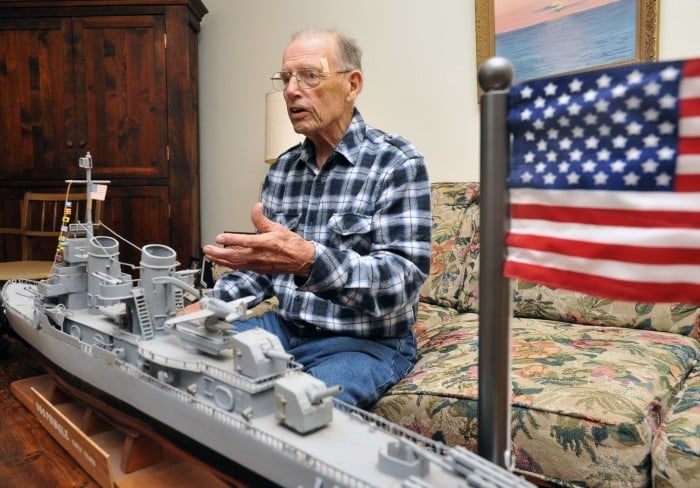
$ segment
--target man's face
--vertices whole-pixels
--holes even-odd
[[[318,86],[311,88],[301,88],[293,75],[283,93],[287,104],[289,116],[295,131],[308,137],[313,141],[323,139],[328,140],[334,137],[341,137],[345,129],[343,122],[348,110],[352,111],[352,102],[347,100],[350,86],[345,74],[334,74],[322,78]],[[329,36],[320,36],[297,39],[288,46],[284,53],[282,71],[296,73],[303,69],[314,69],[320,72],[337,72],[340,67],[336,66],[335,41]]]

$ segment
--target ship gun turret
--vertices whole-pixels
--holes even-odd
[[[333,408],[332,397],[342,391],[342,386],[338,385],[329,387],[322,381],[305,373],[298,373],[279,379],[275,384],[275,418],[282,424],[300,433],[304,434],[315,431],[328,424],[332,420]]]

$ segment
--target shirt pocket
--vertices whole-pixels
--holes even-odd
[[[336,213],[329,219],[328,226],[330,231],[329,236],[332,241],[335,248],[340,249],[351,249],[361,254],[368,254],[371,249],[371,241],[370,237],[371,227],[371,217],[353,213]]]

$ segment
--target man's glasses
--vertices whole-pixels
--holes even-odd
[[[285,71],[275,73],[271,78],[274,90],[281,91],[286,89],[293,75],[295,77],[298,84],[301,88],[309,89],[318,86],[322,78],[337,74],[341,74],[350,72],[350,70],[331,72],[322,72],[315,69],[303,69],[293,73]]]

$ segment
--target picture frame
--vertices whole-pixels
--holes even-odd
[[[528,63],[517,55],[518,60],[511,59],[516,69],[514,83],[542,77],[569,73],[608,66],[644,61],[654,61],[658,59],[659,29],[659,8],[660,0],[619,0],[613,3],[619,15],[613,18],[630,23],[629,17],[620,16],[618,9],[629,10],[629,15],[636,13],[634,38],[633,52],[624,51],[622,59],[615,59],[609,62],[604,59],[605,55],[601,49],[596,62],[596,57],[588,57],[590,64],[577,65],[579,56],[574,56],[572,60],[558,59],[547,58],[547,63],[538,63],[536,54],[532,55],[528,64],[537,66],[546,65],[533,76],[527,73],[519,77],[517,62]],[[486,59],[496,55],[503,56],[502,52],[497,53],[496,30],[497,15],[496,2],[509,0],[475,0],[476,54],[477,70]],[[522,28],[519,33],[521,36],[532,35],[530,45],[536,45],[538,40],[535,36],[536,30]],[[546,0],[542,0],[541,10],[549,8],[565,8],[565,2],[554,3]],[[564,12],[556,18],[571,16],[567,19],[570,23],[584,17],[574,17],[578,12],[568,14]],[[548,51],[543,44],[543,52]],[[537,3],[533,0],[530,4]]]

